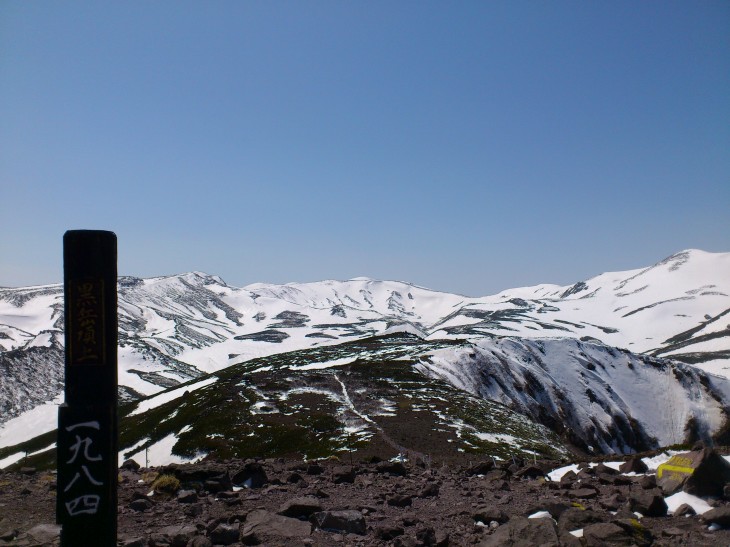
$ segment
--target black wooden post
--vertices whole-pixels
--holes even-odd
[[[107,231],[75,230],[64,233],[65,358],[65,403],[59,409],[57,456],[58,477],[56,514],[58,523],[62,525],[61,547],[90,545],[116,547],[117,515],[117,457],[118,449],[117,392],[117,243],[115,234]]]

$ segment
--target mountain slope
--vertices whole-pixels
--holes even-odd
[[[222,458],[271,457],[311,458],[348,455],[390,457],[401,454],[417,461],[455,461],[487,455],[506,458],[510,456],[564,458],[568,453],[560,439],[544,427],[503,405],[473,396],[440,380],[427,378],[415,369],[419,354],[459,345],[452,342],[427,342],[408,334],[394,334],[251,360],[120,408],[120,460],[133,457],[143,464],[148,457],[153,464],[187,461],[211,454]],[[13,464],[29,452],[35,462],[47,462],[53,455],[54,436],[47,434],[15,446],[0,449],[0,468]]]
[[[361,278],[344,281],[278,285],[256,284],[243,288],[230,287],[218,277],[199,273],[144,279],[125,277],[119,279],[119,378],[121,399],[130,403],[243,362],[307,348],[323,348],[390,332],[409,332],[433,343],[470,341],[478,358],[474,363],[453,352],[421,370],[432,377],[455,378],[496,372],[489,353],[496,336],[515,336],[515,347],[499,357],[502,382],[512,390],[509,402],[499,392],[484,386],[453,384],[476,395],[505,402],[518,411],[549,424],[551,420],[538,409],[544,403],[560,414],[580,415],[559,402],[565,395],[558,384],[532,403],[516,388],[530,383],[520,376],[523,359],[540,354],[538,341],[556,355],[567,354],[565,361],[551,359],[542,368],[556,378],[558,361],[570,370],[569,384],[602,396],[606,416],[582,416],[594,424],[595,436],[581,433],[574,441],[603,450],[682,440],[688,420],[695,418],[704,425],[696,433],[717,431],[722,418],[723,390],[718,393],[702,388],[696,408],[682,402],[683,414],[675,415],[675,424],[648,426],[657,413],[636,412],[636,393],[623,393],[624,384],[636,381],[632,376],[603,374],[601,364],[614,358],[577,341],[597,342],[654,356],[683,360],[702,369],[730,377],[730,253],[680,252],[653,266],[632,271],[607,273],[567,287],[550,285],[513,289],[488,297],[474,298],[433,291],[405,283]],[[62,286],[49,286],[0,290],[0,369],[7,371],[0,378],[0,425],[61,392],[63,325]],[[679,400],[690,401],[696,382],[712,383],[692,368],[669,367],[685,379]],[[609,419],[638,422],[612,445],[604,422]],[[579,352],[593,355],[590,360],[597,372],[587,373]],[[573,404],[581,409],[581,398],[576,394]],[[6,433],[0,427],[0,447]],[[709,405],[704,418],[701,405]],[[464,369],[454,376],[455,365]],[[547,377],[545,387],[556,383]]]
[[[403,332],[249,360],[121,408],[120,460],[131,458],[156,464],[191,461],[211,454],[221,458],[274,457],[313,458],[328,457],[390,457],[401,454],[413,460],[454,462],[487,457],[566,458],[572,449],[604,453],[623,453],[696,440],[727,439],[730,382],[682,364],[570,339],[533,340],[495,337],[482,338],[477,342],[427,341]],[[29,451],[35,463],[48,463],[53,456],[53,434],[0,449],[0,468],[15,463]]]

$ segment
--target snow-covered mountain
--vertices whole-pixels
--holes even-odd
[[[584,435],[585,445],[594,442],[599,450],[611,448],[603,423],[623,413],[627,420],[646,420],[646,416],[635,408],[637,392],[625,384],[638,380],[630,375],[614,373],[609,369],[619,366],[607,354],[616,350],[586,348],[622,347],[636,353],[682,361],[717,375],[730,377],[730,254],[685,250],[650,267],[624,272],[607,273],[570,286],[543,285],[507,290],[492,296],[476,298],[434,291],[406,283],[358,278],[349,280],[278,285],[256,284],[241,288],[230,287],[219,277],[196,273],[146,279],[124,277],[119,279],[119,377],[122,400],[132,401],[239,363],[284,352],[333,345],[395,331],[406,331],[426,340],[468,340],[466,351],[435,356],[432,365],[420,364],[423,374],[444,378],[472,393],[504,402],[545,422],[548,418],[537,416],[542,406],[551,408],[555,418],[572,411],[559,401],[566,396],[577,409],[585,396],[588,405],[604,405],[605,416],[573,414],[594,423],[598,436]],[[0,290],[0,420],[1,424],[61,392],[63,328],[61,284]],[[670,367],[681,379],[676,398],[685,401],[673,427],[683,432],[688,420],[707,404],[713,408],[701,421],[707,432],[720,427],[724,388],[706,388],[694,403],[692,391],[705,375],[689,367]],[[530,356],[547,377],[532,373],[542,385],[560,387],[562,382],[581,387],[574,398],[563,389],[536,396],[523,388],[531,383],[519,368]],[[660,429],[645,428],[645,436],[667,441],[680,435]],[[499,390],[485,379],[494,374],[497,361],[504,372]],[[582,354],[593,352],[593,371],[581,365]],[[636,367],[638,357],[618,352]],[[592,401],[587,389],[603,402]]]
[[[446,340],[427,341],[407,333],[392,333],[248,360],[138,401],[120,406],[120,462],[129,457],[156,465],[194,460],[210,455],[218,458],[277,457],[391,457],[399,454],[426,462],[467,462],[475,458],[494,457],[506,459],[513,457],[563,459],[576,449],[590,452],[629,452],[702,439],[727,443],[730,381],[669,360],[617,350],[599,343],[567,339],[532,340],[509,337],[483,337],[475,342]],[[39,466],[53,465],[55,406],[45,405],[8,422],[0,442],[0,469],[24,461]],[[42,411],[46,406],[52,412],[44,418]],[[29,430],[49,432],[39,435],[29,434]]]

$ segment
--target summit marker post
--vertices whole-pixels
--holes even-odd
[[[58,524],[62,524],[61,547],[87,545],[116,547],[117,519],[117,459],[118,447],[117,392],[117,238],[113,232],[92,230],[74,230],[65,232],[63,240],[65,323],[65,403],[59,407],[57,453],[58,480],[56,513]]]

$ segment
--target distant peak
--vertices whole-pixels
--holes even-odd
[[[207,274],[208,273],[197,271],[196,271],[168,276],[171,279],[181,279],[187,282],[200,285],[210,285],[215,284],[224,286],[228,286],[220,276]]]

